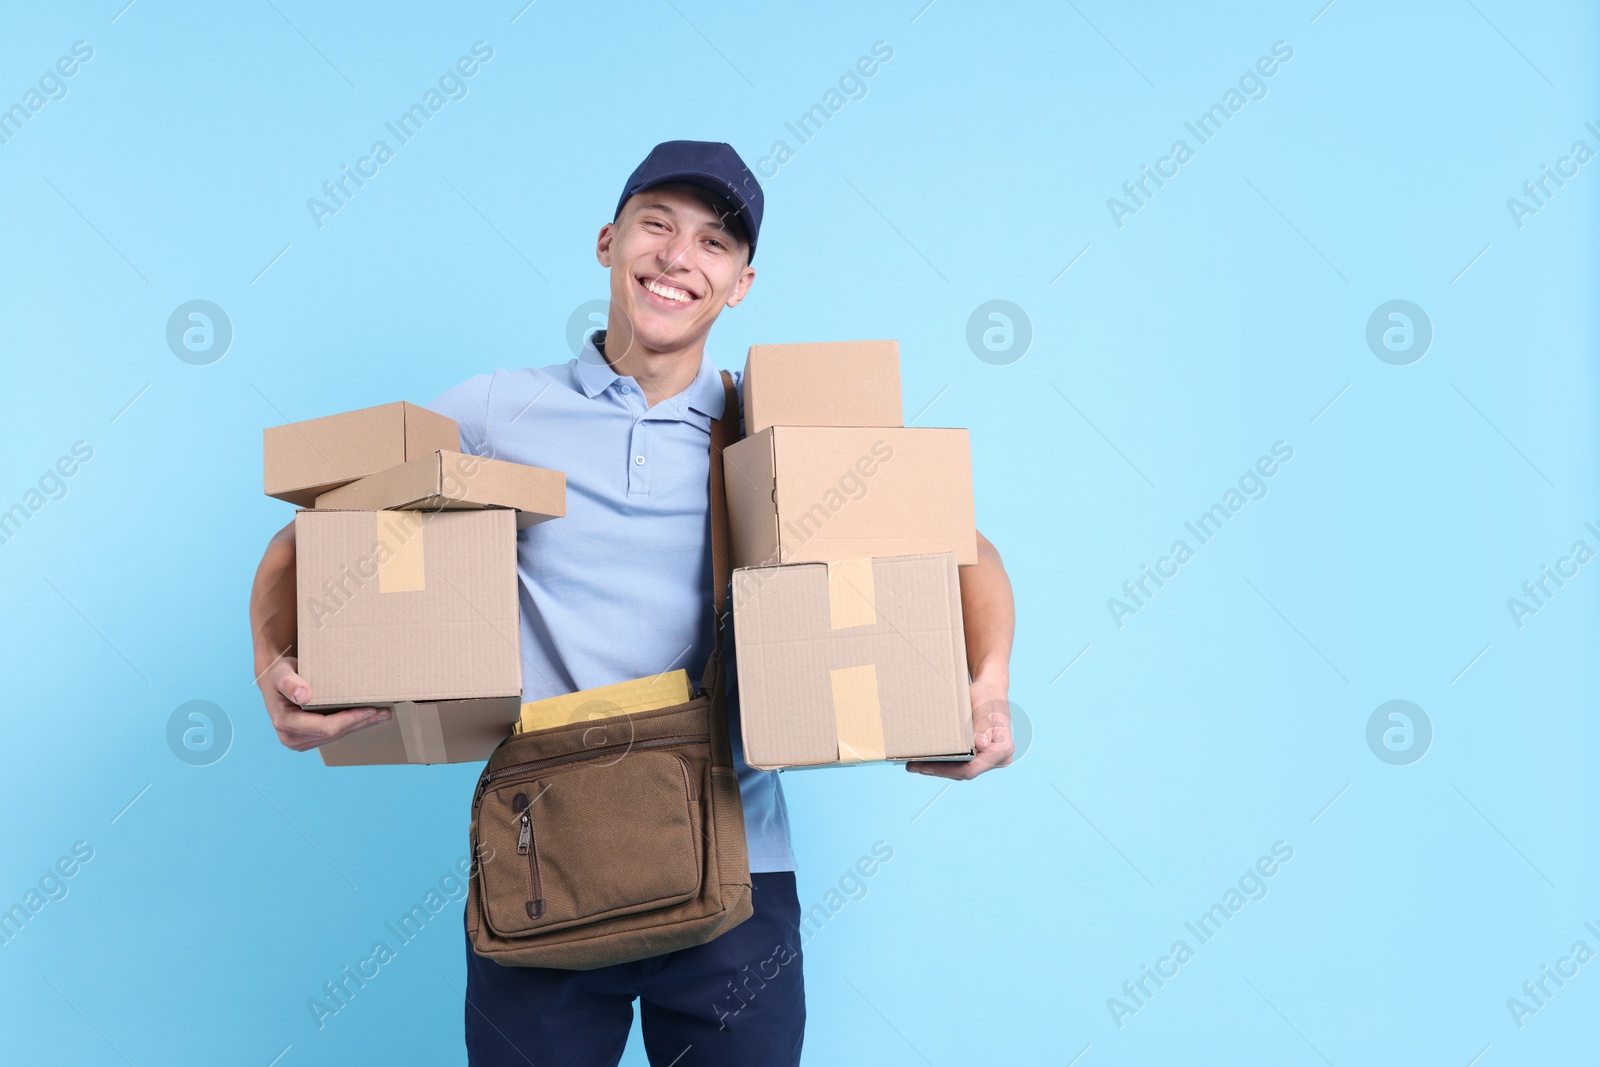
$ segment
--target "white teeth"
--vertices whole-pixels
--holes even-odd
[[[690,302],[693,298],[685,291],[646,279],[642,283],[648,291],[665,298],[684,303]]]

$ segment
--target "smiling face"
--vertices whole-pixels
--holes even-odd
[[[749,250],[739,221],[711,192],[689,183],[668,183],[639,192],[627,201],[617,219],[601,228],[597,245],[598,262],[610,269],[610,311],[606,343],[607,355],[613,366],[626,356],[678,355],[698,365],[705,338],[721,310],[741,303],[755,275],[748,263]]]

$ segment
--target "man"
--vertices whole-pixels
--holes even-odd
[[[611,273],[608,325],[569,363],[483,374],[443,393],[429,407],[458,421],[463,451],[565,471],[569,490],[566,517],[521,531],[518,539],[525,701],[683,668],[696,678],[713,648],[708,489],[710,425],[726,404],[720,375],[703,347],[720,310],[738,306],[750,289],[763,205],[762,189],[738,155],[727,144],[673,140],[657,146],[626,182],[614,220],[599,229],[596,258]],[[639,997],[645,1046],[657,1065],[798,1064],[805,1017],[797,896],[787,814],[776,773],[751,770],[742,760],[734,660],[729,656],[729,722],[746,823],[754,904],[753,916],[705,945],[633,963],[587,971],[502,966],[468,951],[466,1038],[472,1064],[615,1064],[622,1054]],[[260,687],[281,742],[304,751],[388,718],[389,712],[370,708],[315,715],[300,709],[310,698],[309,683],[296,673],[293,524],[273,537],[258,572],[250,603]],[[965,763],[910,762],[908,770],[966,779],[1009,761],[1012,751],[1006,700],[1014,613],[1010,585],[994,547],[979,535],[980,562],[960,574],[976,731],[977,758]],[[768,962],[753,986],[750,968]]]

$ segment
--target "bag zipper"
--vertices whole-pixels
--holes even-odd
[[[693,743],[709,743],[709,738],[702,736],[675,736],[623,743],[600,747],[515,765],[489,774],[487,767],[479,783],[473,803],[476,808],[492,783],[513,777],[538,773],[547,768],[613,753],[676,746]]]
[[[536,851],[532,848],[533,837],[530,802],[520,813],[520,822],[517,846],[517,854],[528,856],[528,863],[530,879],[530,896],[525,905],[526,912],[531,920],[542,918],[545,908]]]

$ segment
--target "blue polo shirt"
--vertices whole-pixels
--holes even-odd
[[[565,472],[567,485],[567,514],[517,534],[524,702],[683,668],[697,685],[713,646],[708,486],[710,426],[724,412],[725,396],[719,372],[707,356],[688,389],[649,408],[635,379],[616,375],[590,340],[577,360],[547,367],[500,370],[472,378],[439,395],[428,407],[457,421],[463,452]],[[740,781],[751,872],[794,870],[786,808],[776,772],[753,770],[743,760],[731,625],[726,632],[728,704],[734,763]],[[734,374],[742,398],[742,375]]]

